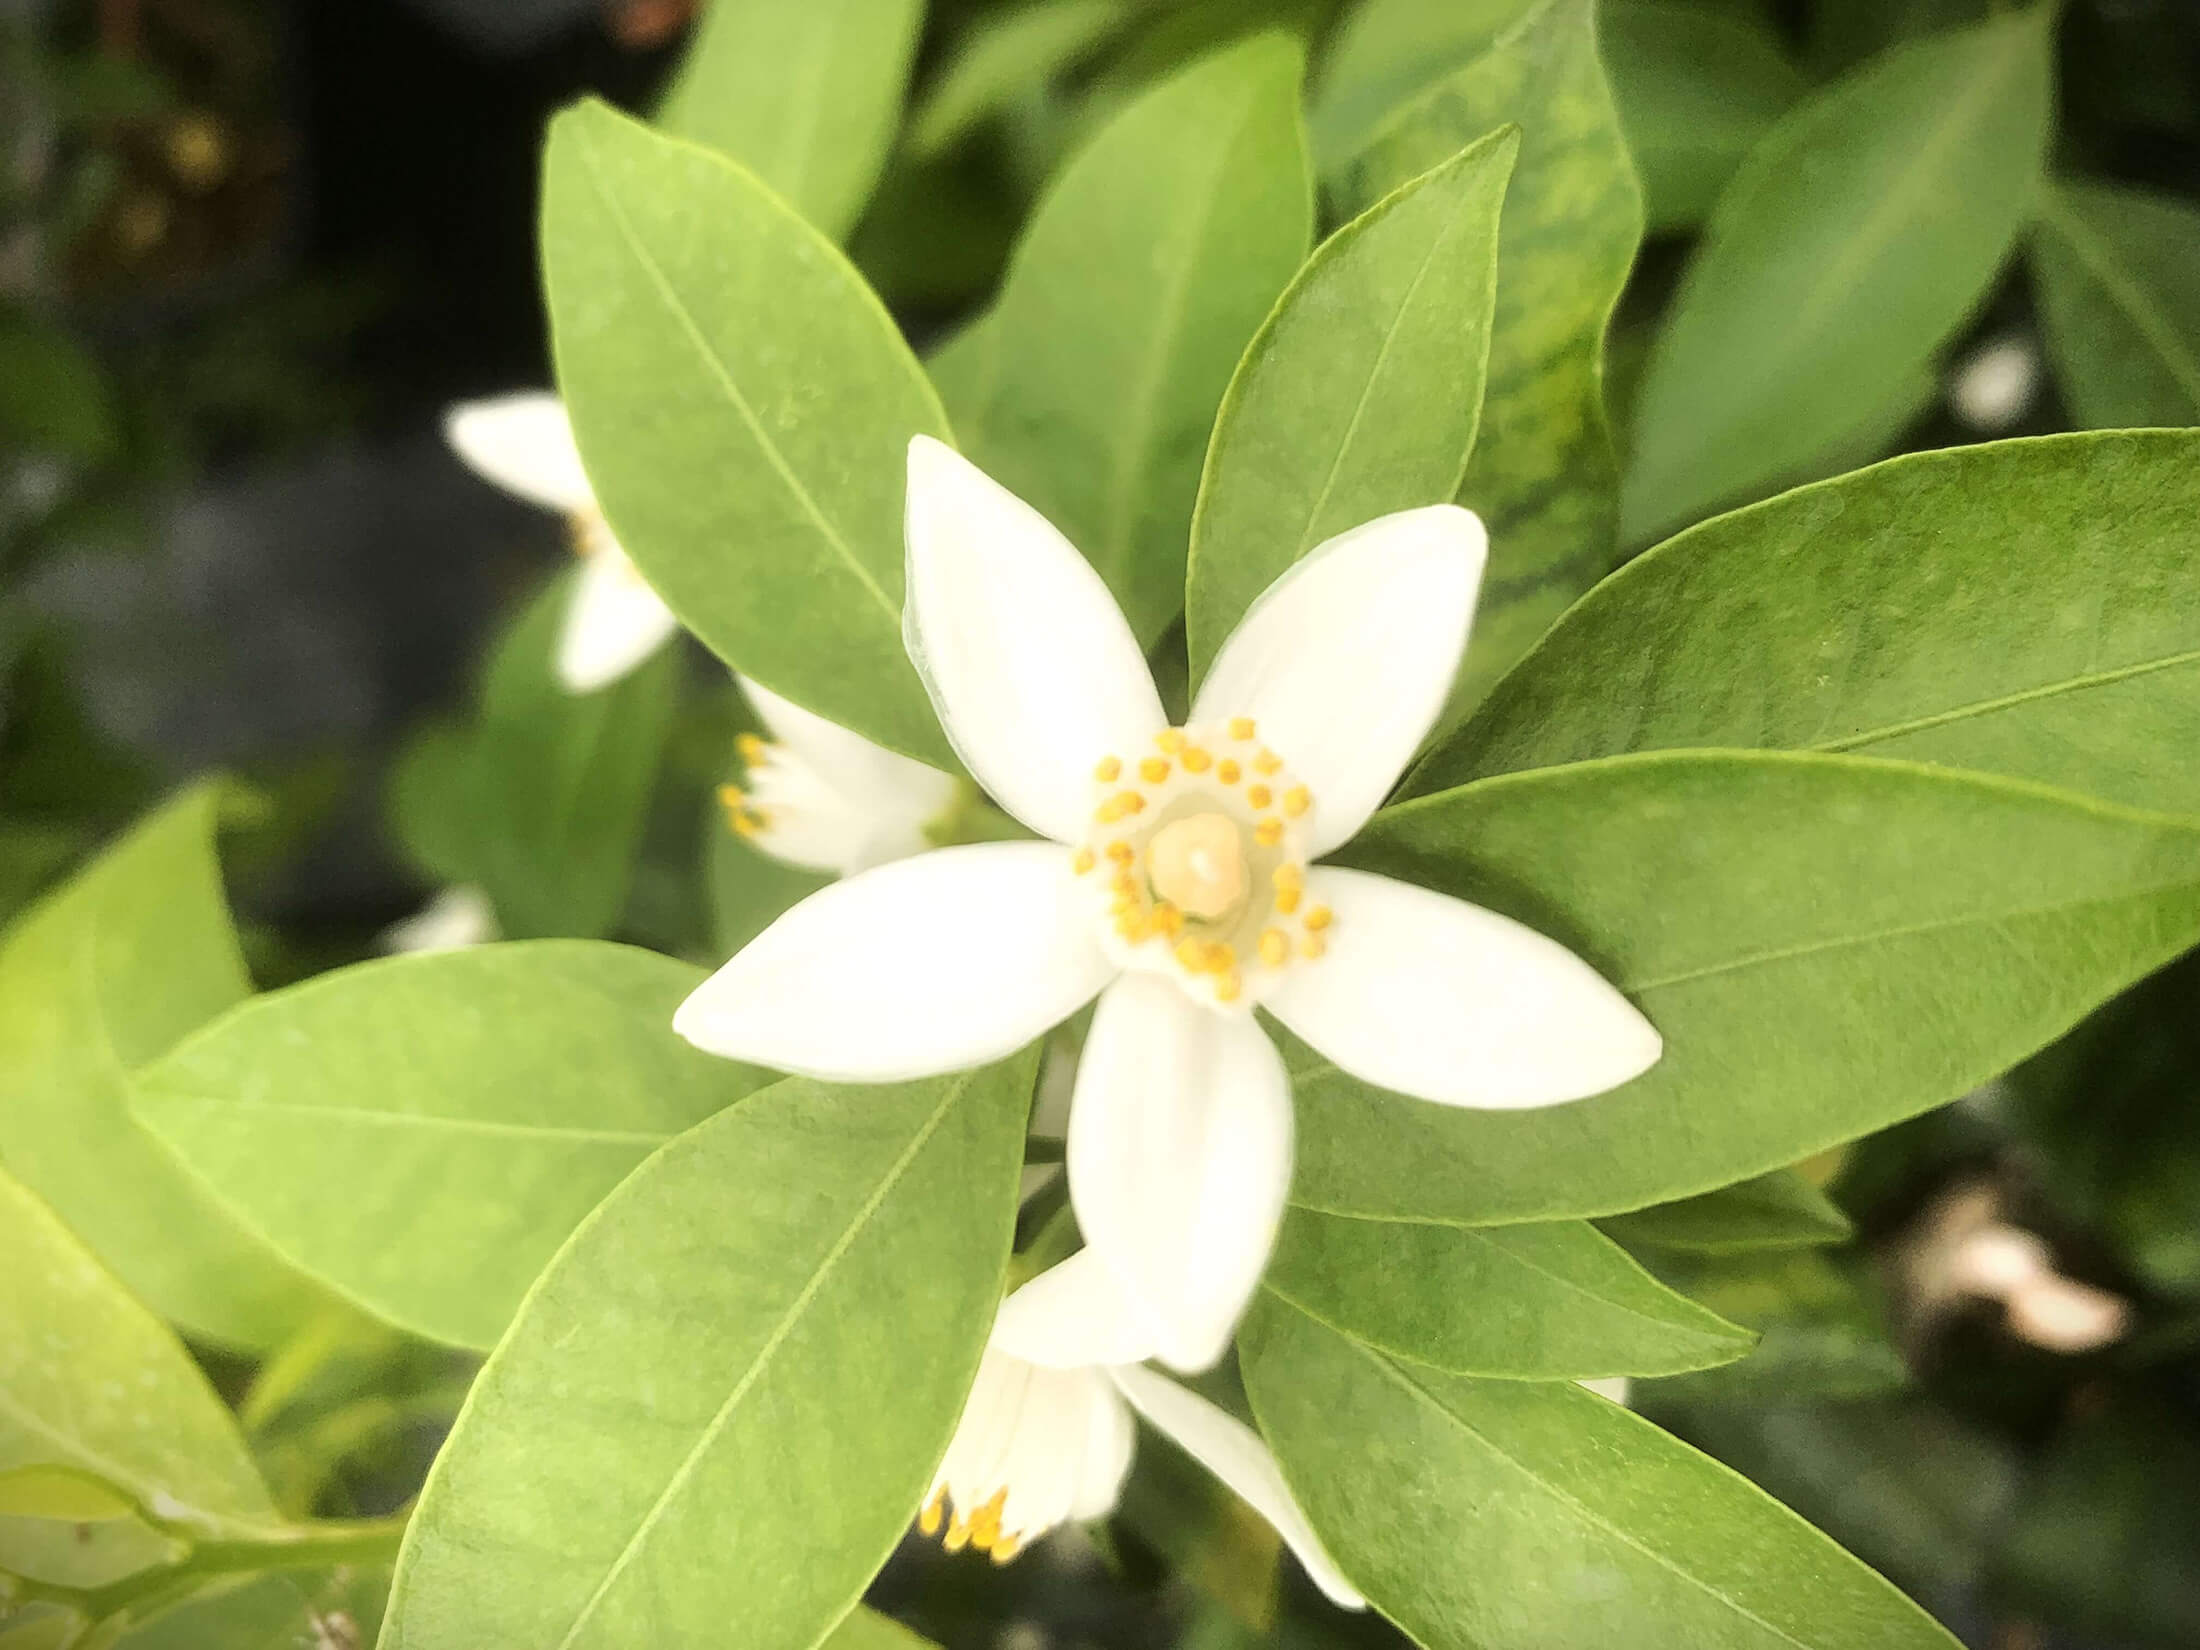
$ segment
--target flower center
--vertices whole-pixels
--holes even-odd
[[[745,839],[753,839],[770,825],[772,817],[767,804],[769,793],[774,789],[780,748],[752,733],[743,733],[737,737],[736,746],[750,784],[749,790],[731,783],[720,786],[717,795],[732,830]]]
[[[1148,754],[1104,757],[1096,766],[1093,830],[1075,854],[1073,869],[1093,882],[1100,895],[1103,945],[1121,966],[1170,975],[1199,1002],[1249,1008],[1290,966],[1322,956],[1330,912],[1304,901],[1306,856],[1302,839],[1315,801],[1278,755],[1258,743],[1252,718],[1233,718],[1218,724],[1166,729]]]

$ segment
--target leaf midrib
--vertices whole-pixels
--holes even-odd
[[[654,1149],[672,1139],[677,1131],[625,1131],[434,1114],[408,1113],[353,1106],[325,1106],[157,1088],[147,1091],[147,1098],[213,1110],[253,1112],[320,1121],[333,1120],[360,1125],[418,1127],[428,1131],[579,1143],[631,1145]]]
[[[697,1468],[841,1260],[849,1251],[953,1108],[960,1103],[978,1074],[970,1071],[955,1081],[822,1257],[814,1271],[780,1317],[740,1377],[602,1579],[584,1603],[554,1650],[570,1650],[598,1607],[641,1548],[650,1533]]]
[[[1971,701],[1939,711],[1826,740],[1789,748],[1815,752],[1844,752],[1975,717],[1989,716],[2011,708],[2200,663],[2200,649],[2189,649],[2121,667],[2065,677],[1995,697]]]
[[[898,630],[901,619],[900,610],[824,512],[769,434],[664,271],[645,247],[613,189],[609,188],[597,163],[593,139],[577,131],[575,147],[596,194],[617,226],[623,242],[645,273],[757,445],[805,515],[813,522],[824,542],[832,548]]]

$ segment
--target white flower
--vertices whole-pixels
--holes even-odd
[[[1326,1596],[1344,1608],[1363,1609],[1366,1601],[1339,1573],[1287,1489],[1271,1454],[1251,1430],[1219,1408],[1134,1361],[1060,1366],[1030,1360],[1017,1352],[1018,1337],[1045,1339],[1049,1326],[1017,1306],[1044,1298],[1049,1320],[1076,1319],[1079,1338],[1103,1346],[1111,1337],[1134,1360],[1136,1331],[1123,1316],[1112,1282],[1091,1267],[1088,1249],[1044,1274],[1002,1309],[950,1446],[927,1495],[918,1526],[956,1552],[968,1544],[1004,1563],[1063,1521],[1100,1518],[1115,1509],[1135,1445],[1134,1410],[1206,1467],[1275,1527]],[[1094,1318],[1112,1320],[1112,1329],[1093,1330]]]
[[[677,630],[677,620],[640,574],[611,533],[583,469],[566,412],[557,396],[548,392],[521,392],[454,405],[445,416],[445,434],[454,451],[478,474],[517,497],[567,516],[574,547],[584,561],[559,637],[556,662],[562,684],[576,695],[596,691],[626,676],[659,649]]]
[[[2024,337],[2004,336],[1980,347],[1955,369],[1948,386],[1949,405],[1959,422],[1980,433],[1995,434],[2011,429],[2025,417],[2036,397],[2041,374],[2038,349]]]
[[[417,913],[387,927],[378,938],[378,949],[395,954],[442,951],[469,948],[496,940],[499,931],[492,905],[485,891],[471,884],[450,886],[440,891]]]
[[[1292,1117],[1284,1062],[1249,1010],[1258,1002],[1344,1072],[1440,1104],[1527,1108],[1598,1094],[1639,1074],[1659,1057],[1659,1036],[1627,1001],[1565,949],[1504,916],[1389,878],[1311,863],[1348,841],[1376,810],[1439,713],[1462,652],[1483,562],[1483,530],[1471,513],[1447,505],[1386,516],[1320,546],[1268,589],[1221,650],[1184,727],[1170,728],[1136,642],[1097,574],[1043,518],[942,445],[920,436],[910,449],[906,639],[951,741],[981,786],[1045,840],[940,849],[833,884],[785,914],[684,1002],[674,1027],[706,1051],[835,1081],[899,1081],[1000,1059],[1098,996],[1072,1104],[1067,1157],[1071,1196],[1085,1237],[1126,1292],[1160,1358],[1183,1370],[1217,1359],[1264,1266],[1291,1177]]]
[[[747,770],[745,786],[727,786],[719,792],[734,829],[760,850],[796,866],[845,876],[928,850],[925,828],[951,807],[957,786],[953,777],[887,749],[794,704],[749,679],[735,678],[773,737],[771,741],[745,734],[739,748]]]

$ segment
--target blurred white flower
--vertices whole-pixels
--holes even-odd
[[[1948,389],[1949,406],[1960,423],[1979,433],[1992,435],[2011,429],[2023,419],[2036,399],[2041,373],[2037,347],[2027,338],[2006,336],[1981,346],[1955,368]]]
[[[485,891],[471,884],[450,886],[437,893],[420,911],[386,928],[379,937],[377,949],[394,954],[464,949],[496,940],[499,932],[493,907]]]
[[[1903,1251],[1899,1267],[1911,1316],[1926,1326],[1966,1299],[2000,1304],[2011,1333],[2033,1345],[2064,1355],[2095,1351],[2121,1339],[2129,1325],[2129,1305],[2119,1297],[2066,1276],[2055,1267],[2052,1251],[2041,1236],[1999,1219],[2000,1196],[1991,1186],[1966,1186],[1947,1194],[1926,1216],[1919,1235]]]
[[[454,451],[477,473],[520,499],[566,515],[573,544],[584,560],[560,633],[555,663],[562,684],[572,693],[591,693],[624,677],[656,652],[677,631],[677,620],[642,577],[610,531],[585,474],[562,402],[551,392],[520,392],[456,405],[445,414],[445,434]]]

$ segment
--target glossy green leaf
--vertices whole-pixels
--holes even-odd
[[[909,1524],[952,1431],[993,1317],[1013,1223],[1021,1140],[1036,1062],[1030,1053],[989,1069],[889,1088],[839,1088],[788,1078],[686,1134],[651,1158],[581,1227],[541,1280],[488,1365],[428,1481],[401,1560],[382,1650],[446,1650],[457,1645],[563,1645],[573,1650],[689,1641],[804,1650],[844,1615]]]
[[[1593,0],[1475,0],[1467,5],[1429,6],[1418,0],[1372,0],[1353,14],[1336,47],[1313,113],[1325,178],[1347,208],[1361,207],[1500,125],[1518,123],[1523,139],[1501,222],[1498,289],[1480,431],[1457,500],[1483,516],[1492,541],[1475,648],[1466,663],[1454,704],[1469,704],[1579,594],[1614,563],[1618,475],[1601,391],[1604,335],[1642,234],[1642,200],[1598,54]]]
[[[1644,541],[1789,474],[1848,432],[1860,409],[1884,400],[1955,330],[1982,297],[2032,208],[2050,118],[2049,5],[1897,49],[1800,104],[1755,149],[1719,200],[1651,356],[1639,399],[1622,512],[1624,539]]]
[[[11,1177],[0,1175],[0,1325],[0,1474],[31,1466],[70,1468],[121,1491],[165,1520],[217,1535],[273,1527],[279,1519],[229,1414],[175,1336],[110,1275],[46,1205]]]
[[[0,435],[12,446],[48,450],[74,459],[95,461],[109,456],[118,442],[113,390],[98,362],[65,332],[29,315],[0,310]]]
[[[1851,1264],[1845,1267],[1821,1254],[1791,1251],[1713,1255],[1655,1254],[1652,1268],[1666,1283],[1720,1315],[1757,1332],[1758,1344],[1741,1360],[1649,1385],[1659,1402],[1787,1402],[1809,1399],[1852,1400],[1881,1396],[1908,1384],[1908,1370],[1891,1341],[1884,1313]]]
[[[268,1572],[211,1592],[130,1630],[114,1642],[113,1650],[315,1650],[351,1650],[372,1644],[379,1626],[389,1575],[387,1565],[294,1573]]]
[[[147,818],[64,885],[19,917],[0,940],[0,1156],[13,1174],[44,1198],[130,1288],[161,1314],[205,1339],[247,1347],[269,1345],[297,1322],[316,1293],[306,1281],[233,1221],[128,1114],[129,1073],[250,992],[224,897],[213,841],[220,791],[209,785],[185,792]]]
[[[1583,1645],[1624,1645],[1652,1650],[1952,1650],[1956,1642],[1899,1592],[1746,1481],[1622,1408],[1564,1382],[1482,1381],[1404,1365],[1264,1296],[1242,1334],[1247,1389],[1291,1489],[1341,1568],[1379,1608],[1430,1650],[1572,1650]]]
[[[1499,213],[1520,140],[1510,130],[1491,134],[1387,197],[1327,240],[1294,278],[1240,360],[1216,421],[1191,527],[1185,622],[1195,684],[1242,615],[1271,583],[1320,542],[1384,513],[1450,500],[1458,489],[1478,429],[1496,286]]]
[[[1767,747],[1856,753],[1994,771],[2093,793],[2132,806],[2200,813],[2200,767],[2168,757],[2200,742],[2200,432],[2058,436],[1909,456],[1706,523],[1636,560],[1575,607],[1462,730],[1409,777],[1408,792],[1423,793],[1490,774],[1661,747]]]
[[[771,1079],[769,1073],[699,1053],[670,1030],[674,1009],[702,980],[701,970],[649,952],[590,941],[539,941],[397,957],[346,968],[249,1002],[190,1038],[140,1077],[136,1113],[238,1216],[302,1267],[386,1320],[433,1339],[480,1349],[495,1345],[529,1285],[590,1210],[657,1147]]]
[[[859,1605],[823,1641],[820,1650],[927,1650],[931,1642],[888,1616]]]
[[[403,746],[392,765],[385,795],[390,829],[399,849],[423,879],[447,885],[477,882],[482,873],[481,829],[476,816],[472,728],[452,720],[422,726]]]
[[[736,668],[845,727],[946,768],[953,760],[901,642],[902,514],[907,441],[917,432],[946,437],[944,416],[926,379],[879,302],[841,255],[751,174],[707,149],[663,137],[592,101],[553,121],[545,162],[543,253],[558,376],[595,489],[622,544],[689,629]]]
[[[101,1523],[133,1515],[137,1504],[133,1497],[80,1467],[48,1464],[32,1464],[0,1470],[0,1516],[43,1519],[77,1523]]]
[[[2200,828],[2000,779],[1855,758],[1762,752],[1672,752],[1505,776],[1386,810],[1344,854],[1352,863],[1498,909],[1571,947],[1634,999],[1665,1038],[1661,1062],[1621,1090],[1538,1111],[1476,1112],[1406,1100],[1353,1082],[1303,1051],[1292,1061],[1300,1133],[1293,1201],[1330,1212],[1479,1224],[1610,1214],[1697,1193],[1788,1163],[1960,1096],[2057,1035],[2091,1007],[2200,940]]]
[[[1684,230],[1701,222],[1743,159],[1805,90],[1804,78],[1763,16],[1710,8],[1690,0],[1612,0],[1601,11],[1603,53],[1623,129],[1642,180],[1649,228],[1654,231]]]
[[[1665,1287],[1584,1221],[1479,1228],[1352,1219],[1297,1209],[1284,1222],[1263,1286],[1329,1327],[1404,1359],[1452,1372],[1502,1378],[1565,1379],[1676,1373],[1739,1358],[1751,1343],[1749,1335]]]
[[[1128,20],[1131,9],[1121,0],[1039,0],[976,19],[911,115],[907,143],[913,154],[928,158],[949,148],[1014,99],[1038,91]]]
[[[2029,250],[2046,338],[2066,397],[2079,423],[2096,428],[2200,425],[2200,208],[2174,197],[2067,179],[2043,189]]]
[[[1044,514],[1097,566],[1147,646],[1174,621],[1183,598],[1186,539],[1209,435],[1237,359],[1306,253],[1312,230],[1311,183],[1297,104],[1302,50],[1288,37],[1267,34],[1199,61],[1139,96],[1072,158],[1037,206],[978,339],[963,339],[943,371],[964,452]]]
[[[713,804],[706,822],[705,874],[710,903],[712,945],[719,956],[731,957],[794,905],[834,880],[829,874],[813,872],[784,863],[758,851],[727,827],[723,810]]]
[[[723,152],[749,170],[831,239],[844,238],[871,194],[894,138],[923,16],[923,0],[711,0],[665,100],[658,122],[666,131]]]
[[[1781,1169],[1689,1198],[1609,1217],[1598,1223],[1606,1234],[1627,1246],[1717,1255],[1767,1249],[1804,1248],[1844,1242],[1855,1230],[1841,1210],[1805,1177],[1791,1169]]]

